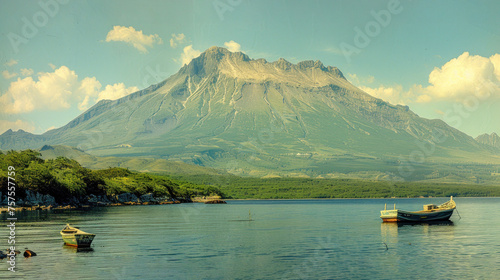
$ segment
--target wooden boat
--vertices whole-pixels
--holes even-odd
[[[87,233],[83,231],[76,227],[73,227],[68,224],[66,226],[60,233],[64,242],[65,242],[65,245],[72,246],[80,248],[81,247],[90,247],[91,244],[95,236],[95,234],[93,234]]]
[[[453,201],[453,197],[450,197],[450,200],[438,206],[432,204],[424,205],[424,210],[420,211],[410,211],[398,210],[394,204],[394,210],[387,210],[387,205],[385,205],[385,209],[381,211],[381,217],[384,222],[419,222],[440,221],[449,220],[453,213],[456,207],[456,203]]]
[[[227,204],[226,201],[218,199],[214,199],[216,200],[209,200],[203,203],[208,204]]]

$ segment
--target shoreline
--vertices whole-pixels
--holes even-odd
[[[13,207],[15,212],[22,211],[40,211],[61,210],[80,209],[84,209],[106,207],[132,206],[143,205],[163,205],[191,203],[204,203],[212,200],[208,199],[196,199],[194,198],[190,201],[182,202],[178,200],[174,201],[150,202],[128,202],[120,203],[102,204],[94,205],[86,204],[82,205],[46,206],[45,205],[39,206],[25,206]],[[447,198],[449,197],[392,197],[390,198],[305,198],[283,199],[256,199],[252,198],[238,199],[221,199],[225,201],[289,201],[312,200],[353,200],[374,199],[378,200],[387,199],[426,199],[430,198],[434,199]],[[463,196],[465,197],[454,196],[454,198],[500,198],[499,196],[491,196],[487,197],[483,196]],[[0,208],[0,214],[7,213],[9,212],[9,207],[1,205]]]
[[[104,207],[115,207],[124,206],[147,205],[152,205],[175,204],[179,204],[184,203],[179,201],[166,201],[162,202],[155,203],[147,202],[142,202],[144,203],[136,202],[114,203],[108,204],[88,205],[90,204],[78,205],[51,206],[53,205],[46,206],[44,205],[30,206],[19,206],[13,207],[15,212],[22,211],[41,211],[58,210],[81,209],[93,208]],[[9,208],[5,206],[0,206],[0,213],[5,213],[9,212]],[[183,202],[186,203],[192,203],[190,202]]]
[[[431,199],[440,198],[449,198],[449,196],[432,196],[428,197],[375,197],[353,198],[273,198],[269,199],[247,198],[237,198],[225,199],[223,200],[230,201],[237,201],[254,200],[258,201],[275,200],[342,200],[365,199],[422,199],[433,198]],[[500,198],[500,196],[453,196],[453,198]]]
[[[194,203],[204,203],[215,200],[222,200],[221,196],[207,196],[205,197],[194,197],[189,199],[181,198],[182,199],[176,198],[172,199],[172,198],[159,201],[158,200],[150,201],[136,201],[114,202],[110,202],[106,203],[101,201],[84,204],[74,205],[71,204],[54,206],[52,205],[44,205],[22,206],[11,207],[11,210],[13,207],[15,212],[22,211],[42,211],[57,210],[80,209],[85,209],[101,207],[113,207],[124,206],[147,205],[160,205],[171,204]],[[0,213],[9,213],[9,207],[5,205],[0,205]]]

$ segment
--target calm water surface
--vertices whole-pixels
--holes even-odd
[[[225,205],[194,204],[112,207],[86,211],[34,212],[18,215],[16,238],[18,248],[28,247],[39,255],[29,259],[17,258],[15,278],[4,261],[0,265],[0,279],[431,279],[500,279],[500,198],[455,198],[461,218],[455,213],[452,217],[453,223],[433,225],[406,225],[382,224],[378,214],[385,204],[397,203],[399,209],[420,210],[423,204],[440,204],[448,199],[363,199],[339,200],[230,201]],[[74,249],[63,246],[59,232],[67,222],[97,235],[90,251],[78,252]],[[7,247],[7,228],[3,226],[0,232],[0,246]],[[250,210],[253,221],[248,221]],[[2,214],[3,225],[6,216]]]

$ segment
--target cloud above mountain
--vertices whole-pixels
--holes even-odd
[[[192,45],[188,45],[190,46],[186,46],[183,50],[183,52],[181,55],[181,63],[182,65],[189,64],[189,62],[193,59],[197,57],[201,54],[201,51],[194,49],[193,49]]]
[[[144,53],[148,52],[147,48],[152,48],[154,44],[162,44],[163,42],[158,34],[147,35],[143,34],[143,30],[136,30],[132,26],[128,27],[120,26],[114,26],[112,30],[108,32],[106,38],[106,42],[116,41],[117,42],[124,42],[132,46],[140,51]]]
[[[373,88],[365,86],[358,86],[360,89],[373,96],[379,98],[392,104],[395,104],[406,105],[406,102],[403,89],[401,85],[396,85],[391,87],[387,87],[382,85],[377,88]]]
[[[171,36],[170,42],[170,46],[173,48],[176,48],[177,46],[186,42],[186,38],[184,34],[183,33],[177,34],[173,33]]]
[[[500,54],[495,54],[489,57],[484,57],[477,55],[472,55],[468,52],[464,52],[463,54],[447,62],[440,67],[435,67],[431,72],[428,79],[429,85],[423,85],[415,84],[410,89],[404,90],[401,85],[394,85],[390,86],[382,85],[375,87],[368,85],[358,84],[359,88],[372,95],[394,104],[424,103],[441,101],[464,102],[473,97],[483,99],[493,97],[500,97]],[[360,81],[354,80],[353,83]]]
[[[117,99],[138,90],[137,86],[127,88],[123,83],[119,83],[112,85],[108,85],[101,91],[102,84],[94,77],[87,77],[80,79],[77,74],[66,66],[62,66],[51,72],[41,72],[35,77],[18,78],[16,81],[12,82],[6,92],[0,96],[0,104],[5,114],[18,114],[31,112],[37,110],[65,110],[77,105],[79,110],[84,110],[98,101],[102,99]],[[28,74],[33,71],[26,70],[24,74]]]
[[[116,83],[112,85],[106,85],[105,89],[103,91],[99,92],[97,100],[98,101],[106,99],[109,100],[115,100],[130,94],[139,90],[139,88],[134,86],[135,87],[128,87],[128,88],[122,83]]]
[[[424,89],[424,93],[429,96],[431,100],[443,100],[462,101],[473,94],[477,97],[488,97],[494,94],[500,95],[500,54],[496,54],[488,58],[477,55],[471,55],[465,51],[462,55],[449,61],[440,68],[435,68],[429,75],[429,86]]]
[[[225,44],[224,45],[229,51],[234,52],[240,52],[241,50],[241,45],[236,42],[232,40],[228,42],[223,43]]]

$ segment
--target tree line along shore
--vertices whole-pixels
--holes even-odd
[[[15,206],[21,209],[37,209],[68,208],[88,206],[103,206],[149,204],[171,204],[185,202],[192,202],[193,197],[223,197],[222,193],[217,187],[195,184],[171,179],[166,176],[135,172],[122,168],[110,168],[98,170],[92,170],[81,166],[77,161],[63,157],[53,159],[43,160],[39,152],[32,150],[10,151],[0,154],[0,206],[7,207],[10,197],[15,199]],[[9,172],[9,166],[14,168]],[[9,187],[9,182],[14,182]]]
[[[16,205],[19,210],[86,207],[103,206],[157,204],[172,204],[186,202],[206,202],[208,198],[215,199],[225,198],[234,199],[294,199],[317,198],[376,198],[407,197],[470,196],[477,197],[500,196],[500,187],[492,185],[478,185],[429,182],[401,182],[346,179],[280,178],[267,178],[241,177],[230,175],[202,175],[182,176],[142,173],[116,167],[97,170],[92,170],[81,166],[77,161],[63,157],[43,160],[39,152],[32,150],[0,152],[0,208],[6,208],[8,203],[9,165],[15,168],[15,193]]]

